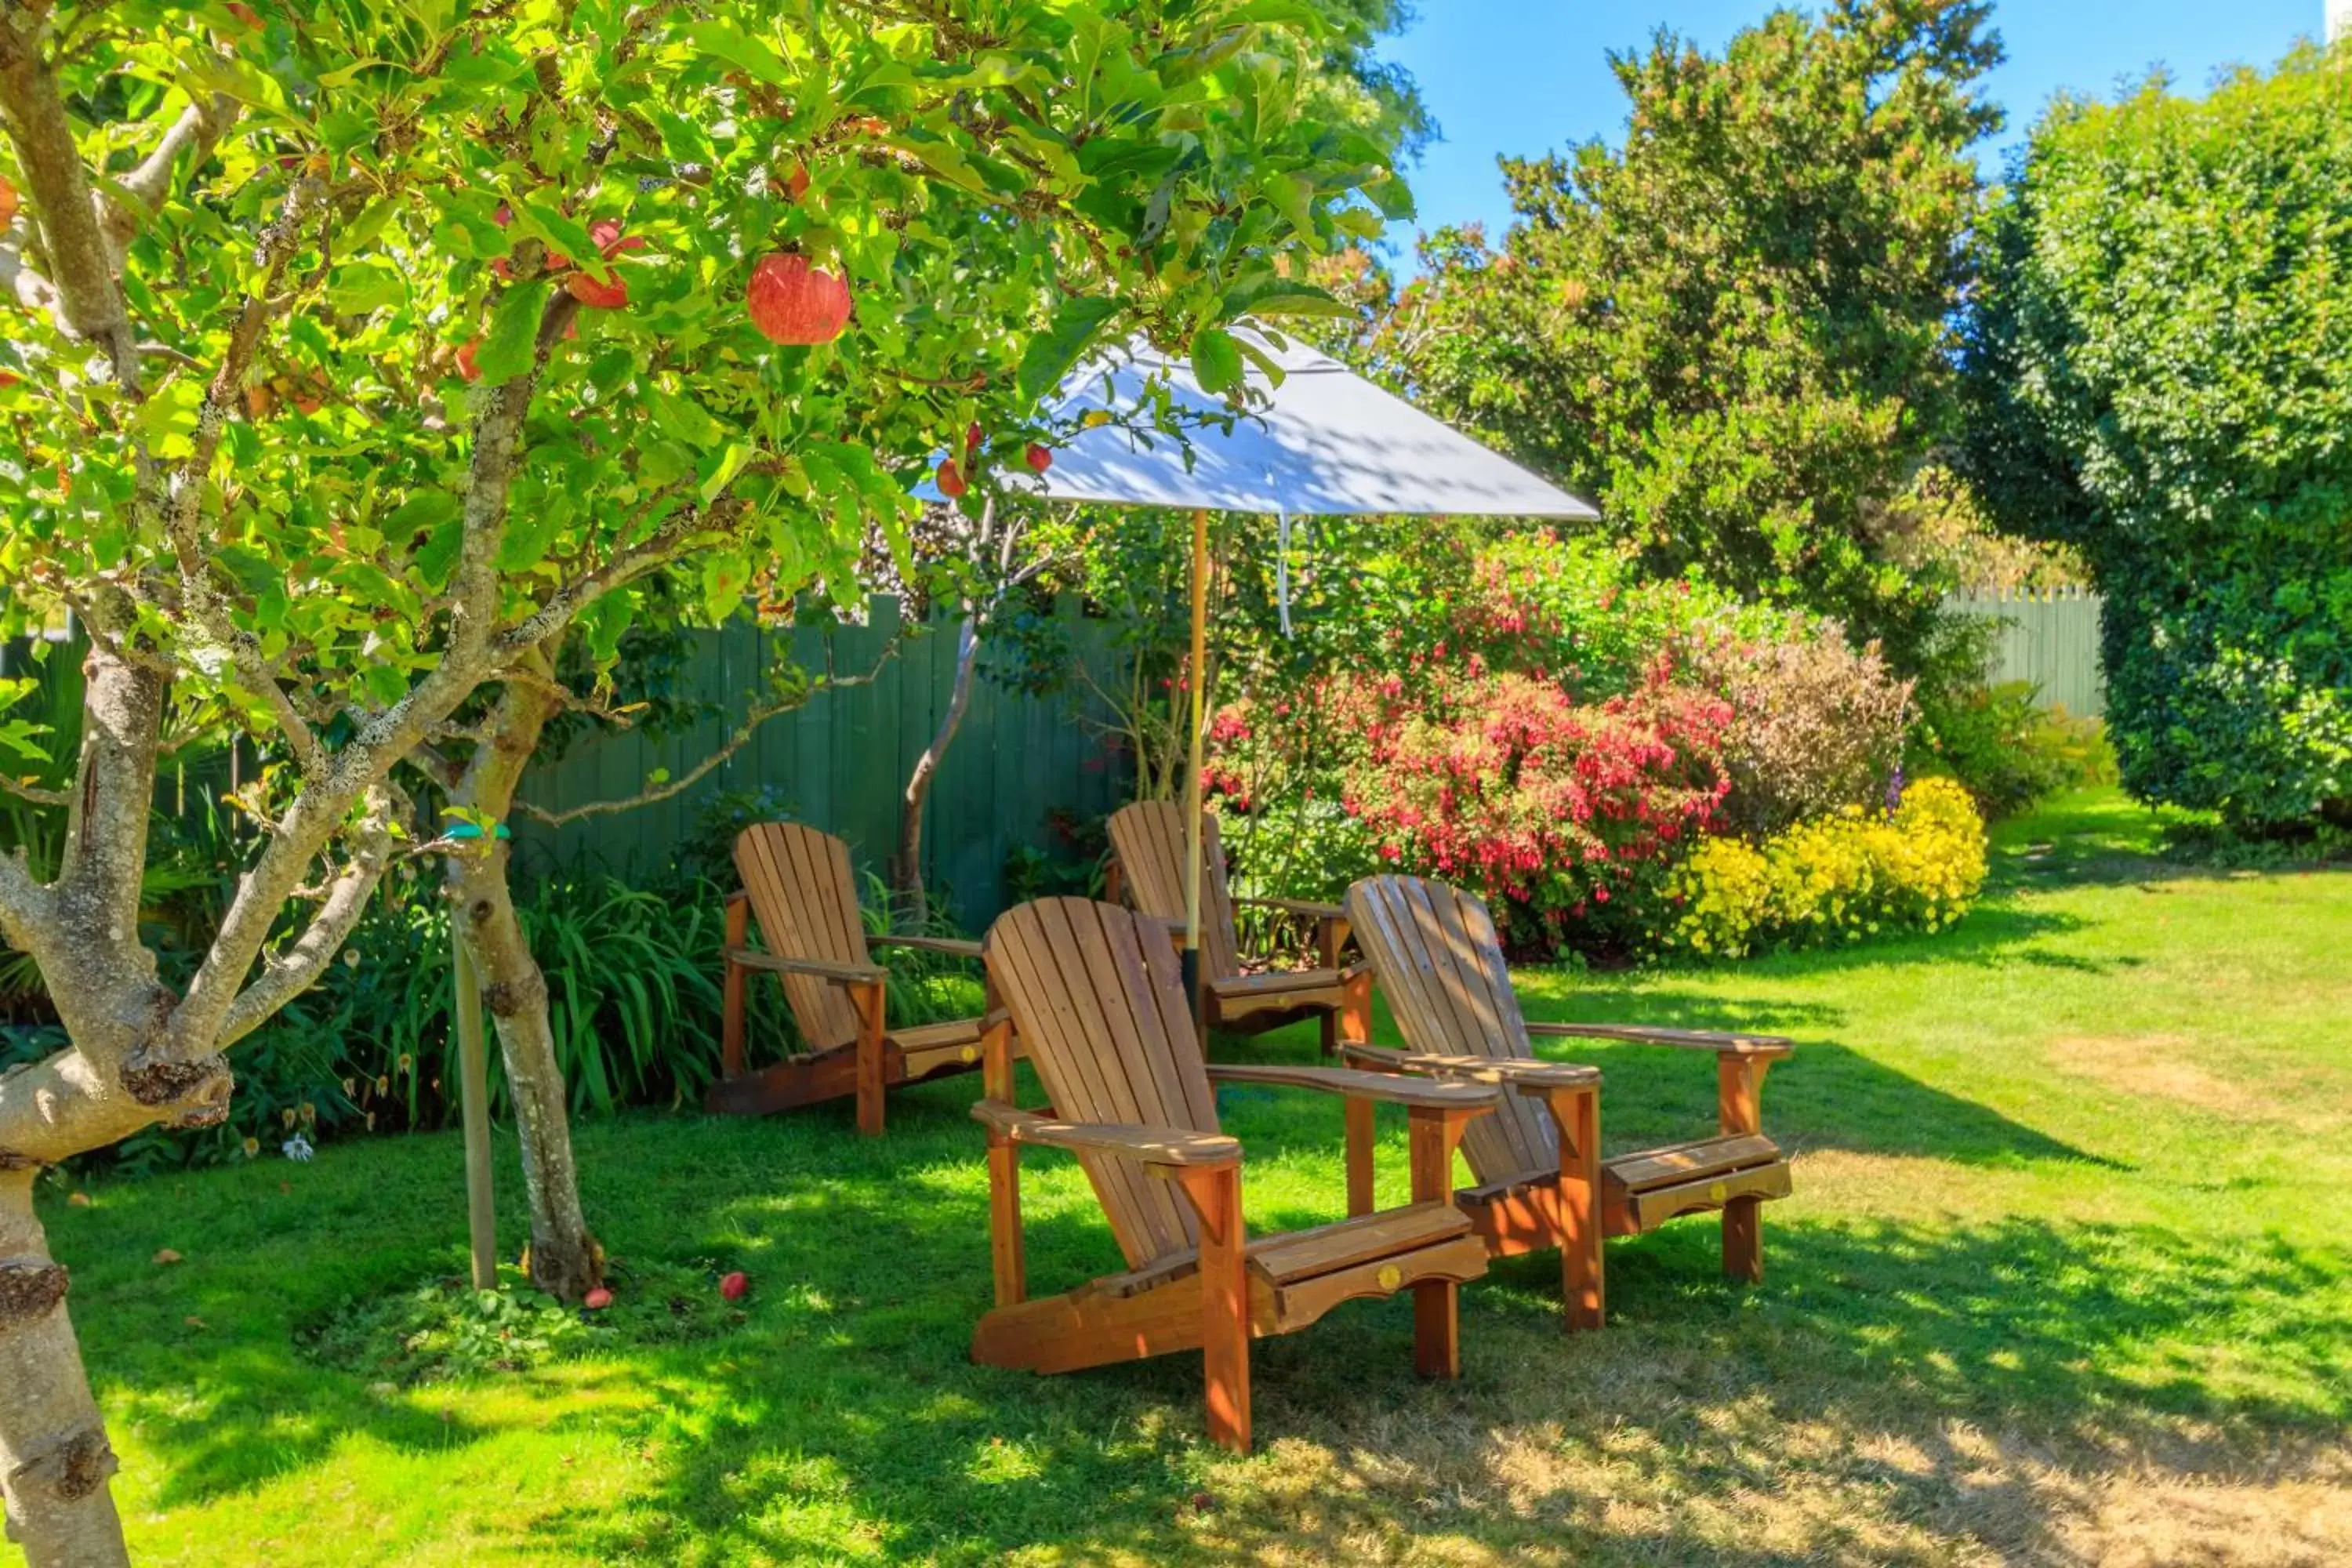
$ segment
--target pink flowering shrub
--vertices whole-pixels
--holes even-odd
[[[1557,943],[1573,921],[1622,931],[1649,901],[1674,856],[1710,825],[1728,788],[1718,757],[1720,736],[1731,712],[1722,701],[1675,681],[1665,661],[1655,663],[1633,690],[1595,704],[1579,704],[1559,683],[1516,672],[1490,673],[1475,659],[1459,668],[1430,668],[1412,681],[1399,678],[1349,682],[1336,699],[1360,727],[1364,746],[1345,777],[1344,807],[1371,832],[1383,859],[1468,887],[1510,915],[1521,937]]]

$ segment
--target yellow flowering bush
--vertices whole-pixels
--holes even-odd
[[[1986,877],[1986,840],[1982,823],[1965,789],[1950,779],[1932,778],[1914,783],[1892,815],[1853,807],[1798,824],[1754,845],[1728,837],[1706,841],[1675,869],[1668,889],[1680,911],[1667,933],[1668,945],[1711,956],[1742,956],[1764,946],[1798,947],[1854,942],[1898,931],[1939,931],[1956,922],[1972,904]]]

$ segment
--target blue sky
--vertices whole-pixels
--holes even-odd
[[[1625,103],[1606,65],[1605,51],[1637,45],[1664,25],[1714,50],[1773,7],[1763,0],[1419,0],[1419,20],[1382,53],[1412,71],[1444,133],[1408,174],[1420,207],[1420,228],[1483,219],[1497,234],[1510,216],[1494,160],[1498,153],[1534,154],[1620,133]],[[2183,89],[2201,90],[2218,68],[2235,63],[2270,64],[2303,37],[2324,30],[2326,0],[2000,0],[1994,17],[2010,56],[1990,88],[2010,114],[2011,127],[1984,153],[1988,173],[1999,173],[2001,149],[2021,137],[2042,105],[2062,89],[2099,96],[2161,63]]]

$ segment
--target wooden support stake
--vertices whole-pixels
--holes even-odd
[[[457,1020],[460,1055],[460,1092],[467,1193],[471,1282],[478,1291],[497,1289],[497,1246],[487,1059],[478,975],[462,937],[452,922],[452,956]]]

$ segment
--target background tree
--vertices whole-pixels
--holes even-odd
[[[1418,398],[1600,500],[1610,526],[1639,544],[1653,570],[1674,574],[1696,565],[1736,591],[1809,605],[1903,652],[1921,637],[1937,587],[1893,567],[1877,545],[1875,521],[1948,428],[1955,397],[1953,321],[1969,277],[1968,238],[1980,199],[1971,147],[2001,122],[1979,85],[2002,55],[1983,0],[1837,0],[1816,20],[1785,9],[1736,36],[1719,58],[1663,31],[1646,51],[1612,58],[1632,108],[1622,148],[1590,142],[1569,156],[1504,162],[1517,219],[1497,248],[1475,229],[1442,231],[1424,245],[1427,276],[1406,289],[1368,352]]]
[[[1278,291],[1277,255],[1379,229],[1349,193],[1390,177],[1377,143],[1299,112],[1298,80],[1322,46],[1241,0],[1173,9],[1042,0],[962,5],[451,5],[364,0],[355,5],[0,6],[0,286],[12,304],[0,413],[9,429],[0,634],[75,612],[89,634],[82,748],[71,787],[34,796],[67,818],[55,877],[0,858],[0,934],[37,963],[70,1044],[0,1079],[0,1455],[10,1529],[35,1564],[121,1562],[109,1448],[32,1197],[38,1170],[155,1123],[217,1120],[233,1088],[224,1052],[312,982],[339,951],[407,829],[395,767],[430,745],[507,767],[564,636],[608,658],[647,574],[688,563],[712,619],[737,606],[756,572],[783,583],[848,574],[871,528],[895,540],[912,509],[903,466],[978,419],[1024,408],[1103,332],[1196,343]],[[137,923],[160,729],[175,706],[225,701],[269,752],[248,802],[268,826],[184,989],[164,986]],[[457,928],[491,965],[510,921],[496,837],[432,842],[488,868],[457,873]],[[512,1079],[549,1080],[529,1046],[530,971],[499,1016]],[[593,1248],[579,1226],[533,1259],[575,1285]],[[547,1171],[559,1120],[523,1117],[530,1159]],[[466,707],[490,686],[501,694],[483,724]]]
[[[2114,106],[2061,103],[2038,126],[1990,226],[1988,274],[1970,317],[1969,468],[1999,518],[2016,532],[2076,546],[2103,593],[2109,725],[2126,784],[2143,798],[2220,811],[2243,827],[2271,829],[2352,816],[2352,451],[2344,437],[2352,425],[2352,233],[2342,218],[2352,194],[2352,53],[2298,52],[2273,74],[2240,73],[2200,101],[2173,96],[2158,79]]]

